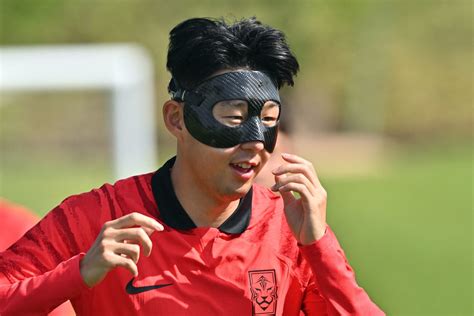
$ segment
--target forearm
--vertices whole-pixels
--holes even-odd
[[[371,300],[365,291],[357,285],[354,273],[347,261],[341,248],[333,232],[328,227],[324,236],[317,241],[309,245],[304,246],[300,246],[303,255],[308,262],[316,278],[320,292],[327,302],[329,313],[335,315],[385,315]]]
[[[81,278],[79,270],[79,262],[83,255],[81,254],[73,257],[68,260],[61,263],[54,269],[43,274],[23,279],[15,279],[10,275],[0,273],[0,315],[14,315],[26,313],[47,313],[62,303],[78,295],[82,291],[88,289]]]

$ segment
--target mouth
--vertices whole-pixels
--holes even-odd
[[[237,163],[231,163],[229,164],[230,166],[234,171],[237,175],[243,178],[249,178],[255,173],[255,169],[257,168],[259,164],[254,162],[239,162]]]

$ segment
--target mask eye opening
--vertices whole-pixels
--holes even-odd
[[[237,127],[241,126],[247,120],[249,116],[249,106],[247,100],[237,100],[234,99],[230,100],[222,100],[213,105],[212,110],[212,117],[219,123],[227,127]]]
[[[265,126],[268,127],[272,127],[277,126],[280,118],[281,112],[281,106],[279,102],[271,100],[269,100],[264,102],[264,104],[261,109],[260,114],[260,119]]]

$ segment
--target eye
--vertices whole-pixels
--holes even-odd
[[[276,125],[277,117],[267,116],[265,117],[263,117],[262,120],[264,124],[271,127],[271,126],[275,126]]]
[[[240,115],[229,115],[227,116],[226,116],[221,117],[225,120],[237,121],[241,122],[245,119],[244,116]]]
[[[230,127],[234,127],[239,125],[243,123],[246,119],[248,114],[248,107],[246,102],[238,100],[232,100],[228,101],[222,101],[215,104],[213,110],[213,115],[216,120],[225,125]]]
[[[245,119],[245,117],[241,115],[226,115],[228,116],[223,116],[219,118],[217,118],[218,121],[227,126],[234,127],[240,125]]]
[[[264,125],[268,127],[272,127],[276,125],[278,120],[280,109],[280,105],[272,101],[267,101],[264,105],[261,111],[261,119]]]

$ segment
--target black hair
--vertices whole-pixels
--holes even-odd
[[[181,88],[190,89],[220,70],[242,68],[261,71],[267,74],[276,84],[279,89],[285,84],[294,85],[293,77],[297,74],[299,67],[298,61],[288,46],[283,32],[263,24],[254,17],[227,24],[224,19],[198,18],[187,19],[172,29],[170,33],[170,40],[167,59],[167,68],[175,81]]]

